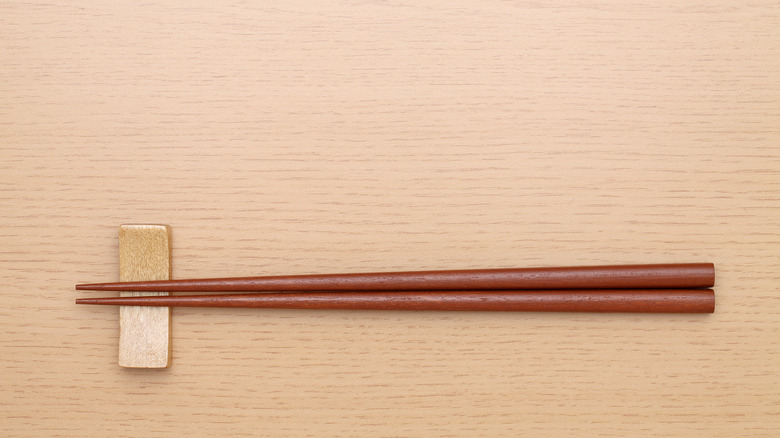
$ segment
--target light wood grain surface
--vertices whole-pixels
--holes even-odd
[[[780,79],[780,11],[776,1],[663,3],[653,2],[264,2],[260,4],[200,2],[52,2],[0,3],[0,325],[0,434],[4,436],[422,436],[777,437],[780,433]],[[174,309],[172,326],[173,367],[165,370],[130,370],[117,367],[118,310],[73,305],[75,283],[118,280],[118,224],[163,223],[173,226],[173,278],[245,275],[625,263],[711,261],[717,265],[715,315],[614,315]]]

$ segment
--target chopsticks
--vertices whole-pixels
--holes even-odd
[[[684,264],[623,265],[571,267],[489,269],[467,270],[361,273],[196,279],[84,284],[76,285],[76,290],[119,291],[216,292],[347,291],[458,290],[537,289],[612,289],[691,288],[710,287],[714,285],[714,265],[710,263],[690,263]]]
[[[76,290],[182,292],[271,292],[275,293],[211,295],[98,298],[77,299],[78,304],[157,306],[282,308],[293,309],[408,310],[616,312],[710,313],[714,311],[714,292],[708,288],[714,285],[714,265],[709,262],[683,264],[625,265],[546,268],[524,268],[309,275],[223,278],[84,284],[77,285]]]
[[[92,298],[76,299],[77,304],[188,307],[267,308],[290,309],[395,310],[444,311],[516,311],[539,312],[601,312],[654,313],[712,313],[714,309],[714,292],[710,289],[659,289],[637,290],[612,289],[608,290],[492,290],[470,291],[434,291],[279,293],[211,295]]]

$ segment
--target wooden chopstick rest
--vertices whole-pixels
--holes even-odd
[[[121,306],[119,310],[120,327],[118,364],[123,367],[132,368],[167,368],[171,365],[170,330],[170,309],[162,308]],[[119,227],[119,272],[121,281],[170,279],[171,271],[171,234],[170,227],[163,225],[127,224]],[[168,295],[168,292],[148,291],[146,292],[119,292],[124,296],[129,297],[145,295]]]

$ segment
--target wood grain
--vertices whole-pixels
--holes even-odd
[[[661,4],[649,1],[561,2],[263,2],[73,3],[0,3],[0,352],[0,436],[263,436],[614,437],[637,436],[777,437],[780,433],[780,303],[777,278],[780,267],[780,12],[776,1]],[[717,310],[713,315],[458,314],[226,309],[174,309],[173,367],[162,371],[116,367],[117,310],[74,305],[74,284],[118,277],[116,226],[125,223],[170,223],[177,278],[320,273],[707,261],[717,264]]]
[[[120,306],[119,311],[119,349],[118,362],[119,366],[131,368],[167,368],[171,362],[170,339],[170,308],[155,308]],[[167,225],[126,224],[119,227],[119,281],[136,281],[167,280],[171,278],[171,230]],[[120,292],[120,297],[157,296],[168,296],[167,292],[146,291],[148,292]]]

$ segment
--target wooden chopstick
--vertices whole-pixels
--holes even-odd
[[[714,292],[710,289],[613,289],[608,290],[535,290],[411,291],[268,293],[252,294],[122,297],[77,299],[76,304],[90,304],[136,306],[263,308],[298,309],[454,311],[510,311],[543,312],[618,312],[641,313],[714,313]]]
[[[714,265],[710,262],[681,264],[625,265],[542,268],[525,268],[366,273],[306,275],[170,280],[158,281],[78,284],[76,290],[200,292],[323,291],[366,291],[471,290],[567,289],[610,289],[705,288],[714,286]]]

